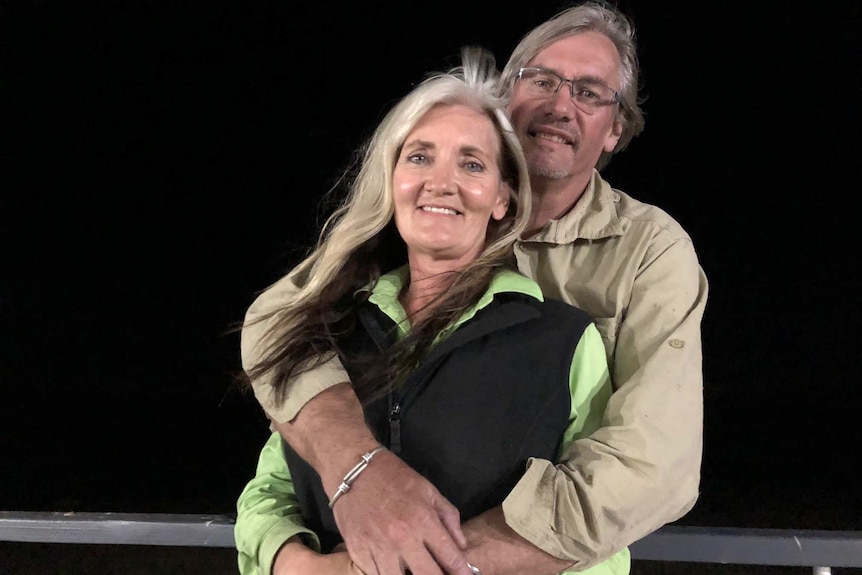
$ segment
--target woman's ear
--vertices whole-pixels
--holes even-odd
[[[506,215],[511,197],[513,193],[513,190],[508,182],[502,181],[501,182],[498,189],[498,194],[497,201],[491,213],[491,216],[494,220],[499,221]]]

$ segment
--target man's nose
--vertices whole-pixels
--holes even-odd
[[[574,84],[572,80],[566,80],[561,80],[557,87],[555,91],[555,95],[562,94],[573,99],[574,99]]]
[[[568,81],[564,81],[559,85],[549,101],[549,105],[559,120],[570,120],[574,117],[576,108],[574,100],[572,96],[572,84]]]

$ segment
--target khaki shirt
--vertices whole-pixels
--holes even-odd
[[[573,442],[555,465],[536,459],[530,461],[523,477],[503,504],[507,524],[527,540],[552,555],[573,560],[577,570],[591,566],[690,511],[698,496],[702,450],[703,395],[701,324],[709,287],[688,233],[666,212],[614,189],[595,171],[592,181],[574,209],[533,236],[515,244],[519,270],[538,281],[546,297],[557,298],[582,308],[593,316],[606,348],[614,389],[600,429],[587,438]],[[254,383],[256,397],[269,416],[281,422],[292,419],[309,399],[324,389],[349,379],[339,361],[333,360],[292,380],[285,404],[275,405],[265,378]],[[267,289],[249,306],[247,321],[275,307],[295,286],[290,274]],[[245,327],[240,341],[244,368],[254,363],[266,322]]]

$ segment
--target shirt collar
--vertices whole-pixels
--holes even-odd
[[[376,305],[399,326],[399,330],[405,333],[409,330],[409,322],[405,311],[398,301],[398,296],[408,279],[409,269],[406,264],[382,276],[373,286],[367,286],[361,289],[357,293],[370,291],[368,301]],[[513,270],[500,270],[492,280],[488,289],[474,306],[466,311],[464,315],[445,332],[448,333],[470,319],[479,311],[489,305],[497,294],[508,293],[520,293],[541,301],[545,301],[540,288],[536,282]]]
[[[617,210],[617,205],[620,199],[619,195],[603,177],[594,168],[592,177],[586,189],[571,210],[559,218],[552,220],[540,231],[524,241],[531,241],[561,244],[571,243],[578,239],[596,240],[621,235],[623,231]]]

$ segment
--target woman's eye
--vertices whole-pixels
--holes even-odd
[[[468,161],[470,162],[466,162],[465,166],[469,171],[476,172],[480,172],[484,171],[484,167],[481,163],[473,161]]]

